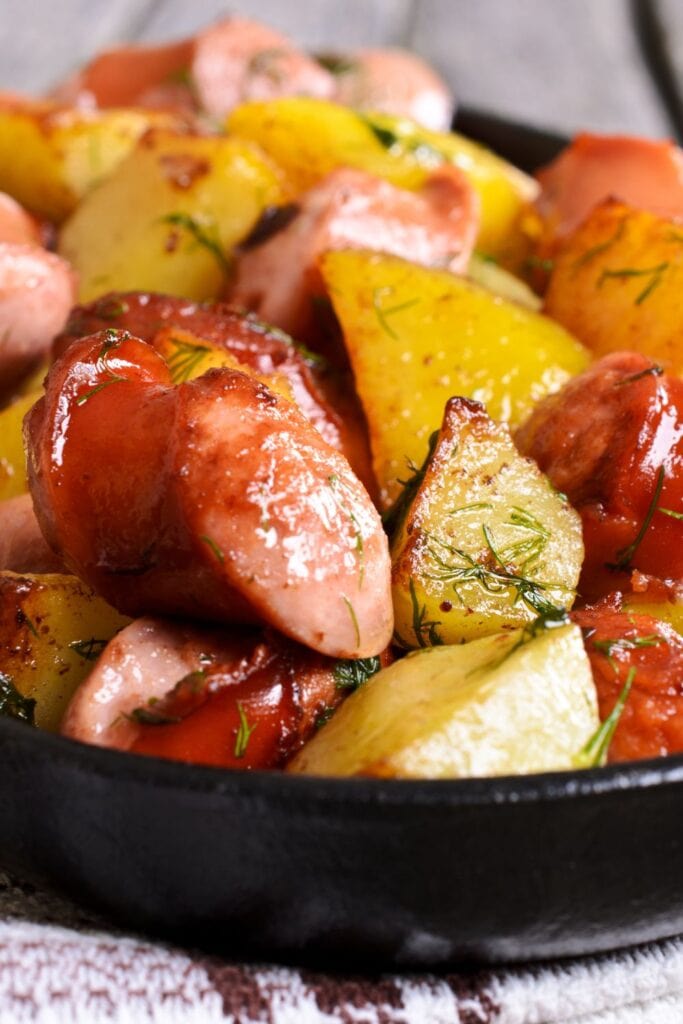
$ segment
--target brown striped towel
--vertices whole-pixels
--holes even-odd
[[[472,973],[364,976],[336,975],[269,964],[240,964],[106,929],[102,921],[75,906],[0,874],[0,1024],[31,1022],[42,1024],[181,1024],[439,1024],[677,1024],[683,1023],[683,938],[603,956],[559,963]]]

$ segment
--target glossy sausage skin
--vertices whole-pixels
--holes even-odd
[[[586,557],[578,591],[585,598],[595,598],[627,585],[628,574],[634,569],[665,579],[683,579],[683,521],[675,516],[683,513],[683,382],[663,375],[646,357],[635,353],[616,353],[601,359],[557,393],[541,402],[515,436],[521,451],[535,460],[557,489],[566,495],[582,517]]]
[[[262,318],[314,346],[318,331],[315,303],[326,295],[318,267],[318,258],[329,249],[364,248],[404,257],[420,264],[464,272],[475,242],[479,219],[478,199],[460,170],[450,166],[434,171],[419,193],[400,189],[360,170],[345,168],[334,171],[299,199],[297,213],[284,228],[261,244],[250,248],[239,257],[230,300],[256,312]]]
[[[310,364],[299,352],[290,338],[256,318],[224,303],[196,303],[184,299],[143,292],[110,293],[87,305],[74,307],[64,330],[55,340],[53,351],[57,358],[77,339],[112,327],[128,331],[135,336],[151,343],[158,332],[170,326],[186,330],[229,352],[241,362],[260,374],[282,373],[288,380],[298,406],[327,442],[344,453],[358,476],[371,493],[375,491],[366,427],[351,382],[343,372]]]
[[[330,98],[334,90],[333,76],[295,47],[287,37],[264,25],[246,18],[230,17],[210,26],[191,38],[156,47],[129,46],[108,51],[98,56],[83,69],[58,87],[54,94],[56,99],[72,104],[89,100],[101,107],[136,106],[185,111],[198,110],[220,118],[240,103],[249,100],[264,100],[283,95],[307,95]]]
[[[336,100],[355,109],[376,111],[409,118],[433,131],[446,132],[450,130],[454,109],[453,97],[446,83],[416,54],[397,48],[366,48],[352,52],[342,73],[337,75]]]
[[[669,218],[683,216],[683,153],[674,143],[632,137],[579,134],[555,160],[536,174],[542,190],[536,206],[550,234],[562,238],[575,230],[593,208],[610,197],[615,197],[630,205]]]
[[[343,696],[334,676],[335,661],[315,653],[271,631],[216,629],[145,617],[126,627],[107,645],[92,672],[73,697],[60,729],[64,735],[84,742],[195,763],[247,769],[280,767],[313,733],[320,714],[337,706]]]
[[[147,343],[112,329],[74,343],[47,375],[46,394],[26,416],[25,431],[29,461],[29,482],[41,528],[52,548],[72,570],[119,608],[133,615],[150,613],[185,615],[216,621],[264,621],[315,650],[337,657],[362,657],[376,654],[388,645],[393,625],[390,596],[388,545],[377,512],[343,456],[328,445],[298,410],[254,379],[234,370],[215,370],[174,388],[166,365]]]
[[[608,760],[613,762],[683,753],[683,639],[670,625],[648,616],[621,612],[617,595],[613,599],[572,613],[572,619],[582,627],[597,690],[601,720],[605,720],[612,711],[630,674],[632,685],[609,749]]]

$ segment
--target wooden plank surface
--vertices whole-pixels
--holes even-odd
[[[437,65],[463,101],[530,122],[572,131],[581,128],[664,135],[672,128],[637,43],[630,0],[411,0],[230,0],[206,0],[192,5],[185,0],[51,0],[0,0],[0,87],[40,92],[103,46],[136,39],[163,40],[191,32],[200,25],[233,11],[268,21],[311,48],[342,48],[363,45],[408,44]],[[671,45],[683,77],[683,5],[680,0],[653,0],[671,28]]]

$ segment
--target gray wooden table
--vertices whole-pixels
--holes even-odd
[[[683,0],[229,0],[58,0],[0,0],[0,87],[40,92],[103,46],[131,40],[165,40],[193,31],[197,26],[233,10],[270,22],[308,47],[342,48],[362,45],[397,44],[413,47],[446,74],[461,101],[536,124],[570,131],[585,128],[608,131],[683,136]]]

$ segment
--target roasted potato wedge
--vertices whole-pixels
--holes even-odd
[[[397,641],[409,648],[458,643],[526,624],[543,614],[551,614],[572,605],[583,559],[581,518],[552,487],[533,462],[517,453],[506,425],[493,423],[480,404],[457,396],[448,402],[441,429],[414,497],[399,520],[392,548],[392,585]]]
[[[559,628],[519,631],[491,636],[462,645],[438,647],[414,653],[378,673],[353,693],[288,766],[289,772],[334,776],[358,775],[403,778],[446,778],[519,774],[569,768],[586,763],[584,754],[599,726],[595,688],[579,626],[566,625]]]
[[[479,195],[482,217],[477,246],[488,255],[509,258],[516,257],[527,244],[520,226],[524,212],[537,195],[539,187],[535,181],[482,146],[457,134],[431,132],[406,119],[383,115],[361,114],[330,102],[296,96],[268,102],[248,102],[232,112],[227,123],[230,132],[258,143],[285,171],[288,187],[294,196],[307,190],[326,174],[339,166],[351,166],[386,179],[403,188],[420,187],[429,172],[444,162],[454,163],[464,172]]]
[[[153,130],[145,135],[138,145],[105,181],[90,192],[64,226],[59,243],[59,251],[80,274],[80,301],[87,302],[106,291],[131,289],[162,292],[198,300],[216,297],[224,288],[234,246],[247,235],[267,205],[277,204],[282,198],[276,169],[248,142],[216,136],[201,137]]]
[[[670,372],[683,375],[683,231],[678,223],[609,200],[597,207],[577,230],[567,240],[556,255],[545,300],[545,311],[572,332],[599,356],[615,351],[630,350],[644,353]]]
[[[499,298],[475,284],[444,271],[430,270],[394,257],[362,251],[334,251],[325,255],[320,266],[335,310],[338,315],[369,426],[374,467],[385,509],[396,497],[410,464],[421,465],[427,452],[429,437],[441,424],[445,402],[453,395],[472,397],[484,403],[491,417],[519,425],[540,398],[560,388],[569,377],[582,371],[588,363],[587,351],[570,335],[552,320]]]
[[[144,132],[154,126],[171,128],[179,122],[169,114],[149,110],[117,109],[97,111],[71,108],[45,101],[2,100],[0,104],[0,190],[8,193],[33,212],[56,222],[62,221],[75,207],[80,198],[96,183],[104,177],[127,155]]]
[[[42,392],[33,392],[16,399],[9,405],[0,411],[0,501],[24,493],[27,489],[26,464],[22,430],[24,416],[38,399]]]
[[[8,679],[22,697],[35,701],[35,724],[42,728],[55,732],[73,692],[85,677],[107,641],[130,620],[117,612],[76,577],[56,574],[33,576],[2,572],[0,576],[0,675]]]

